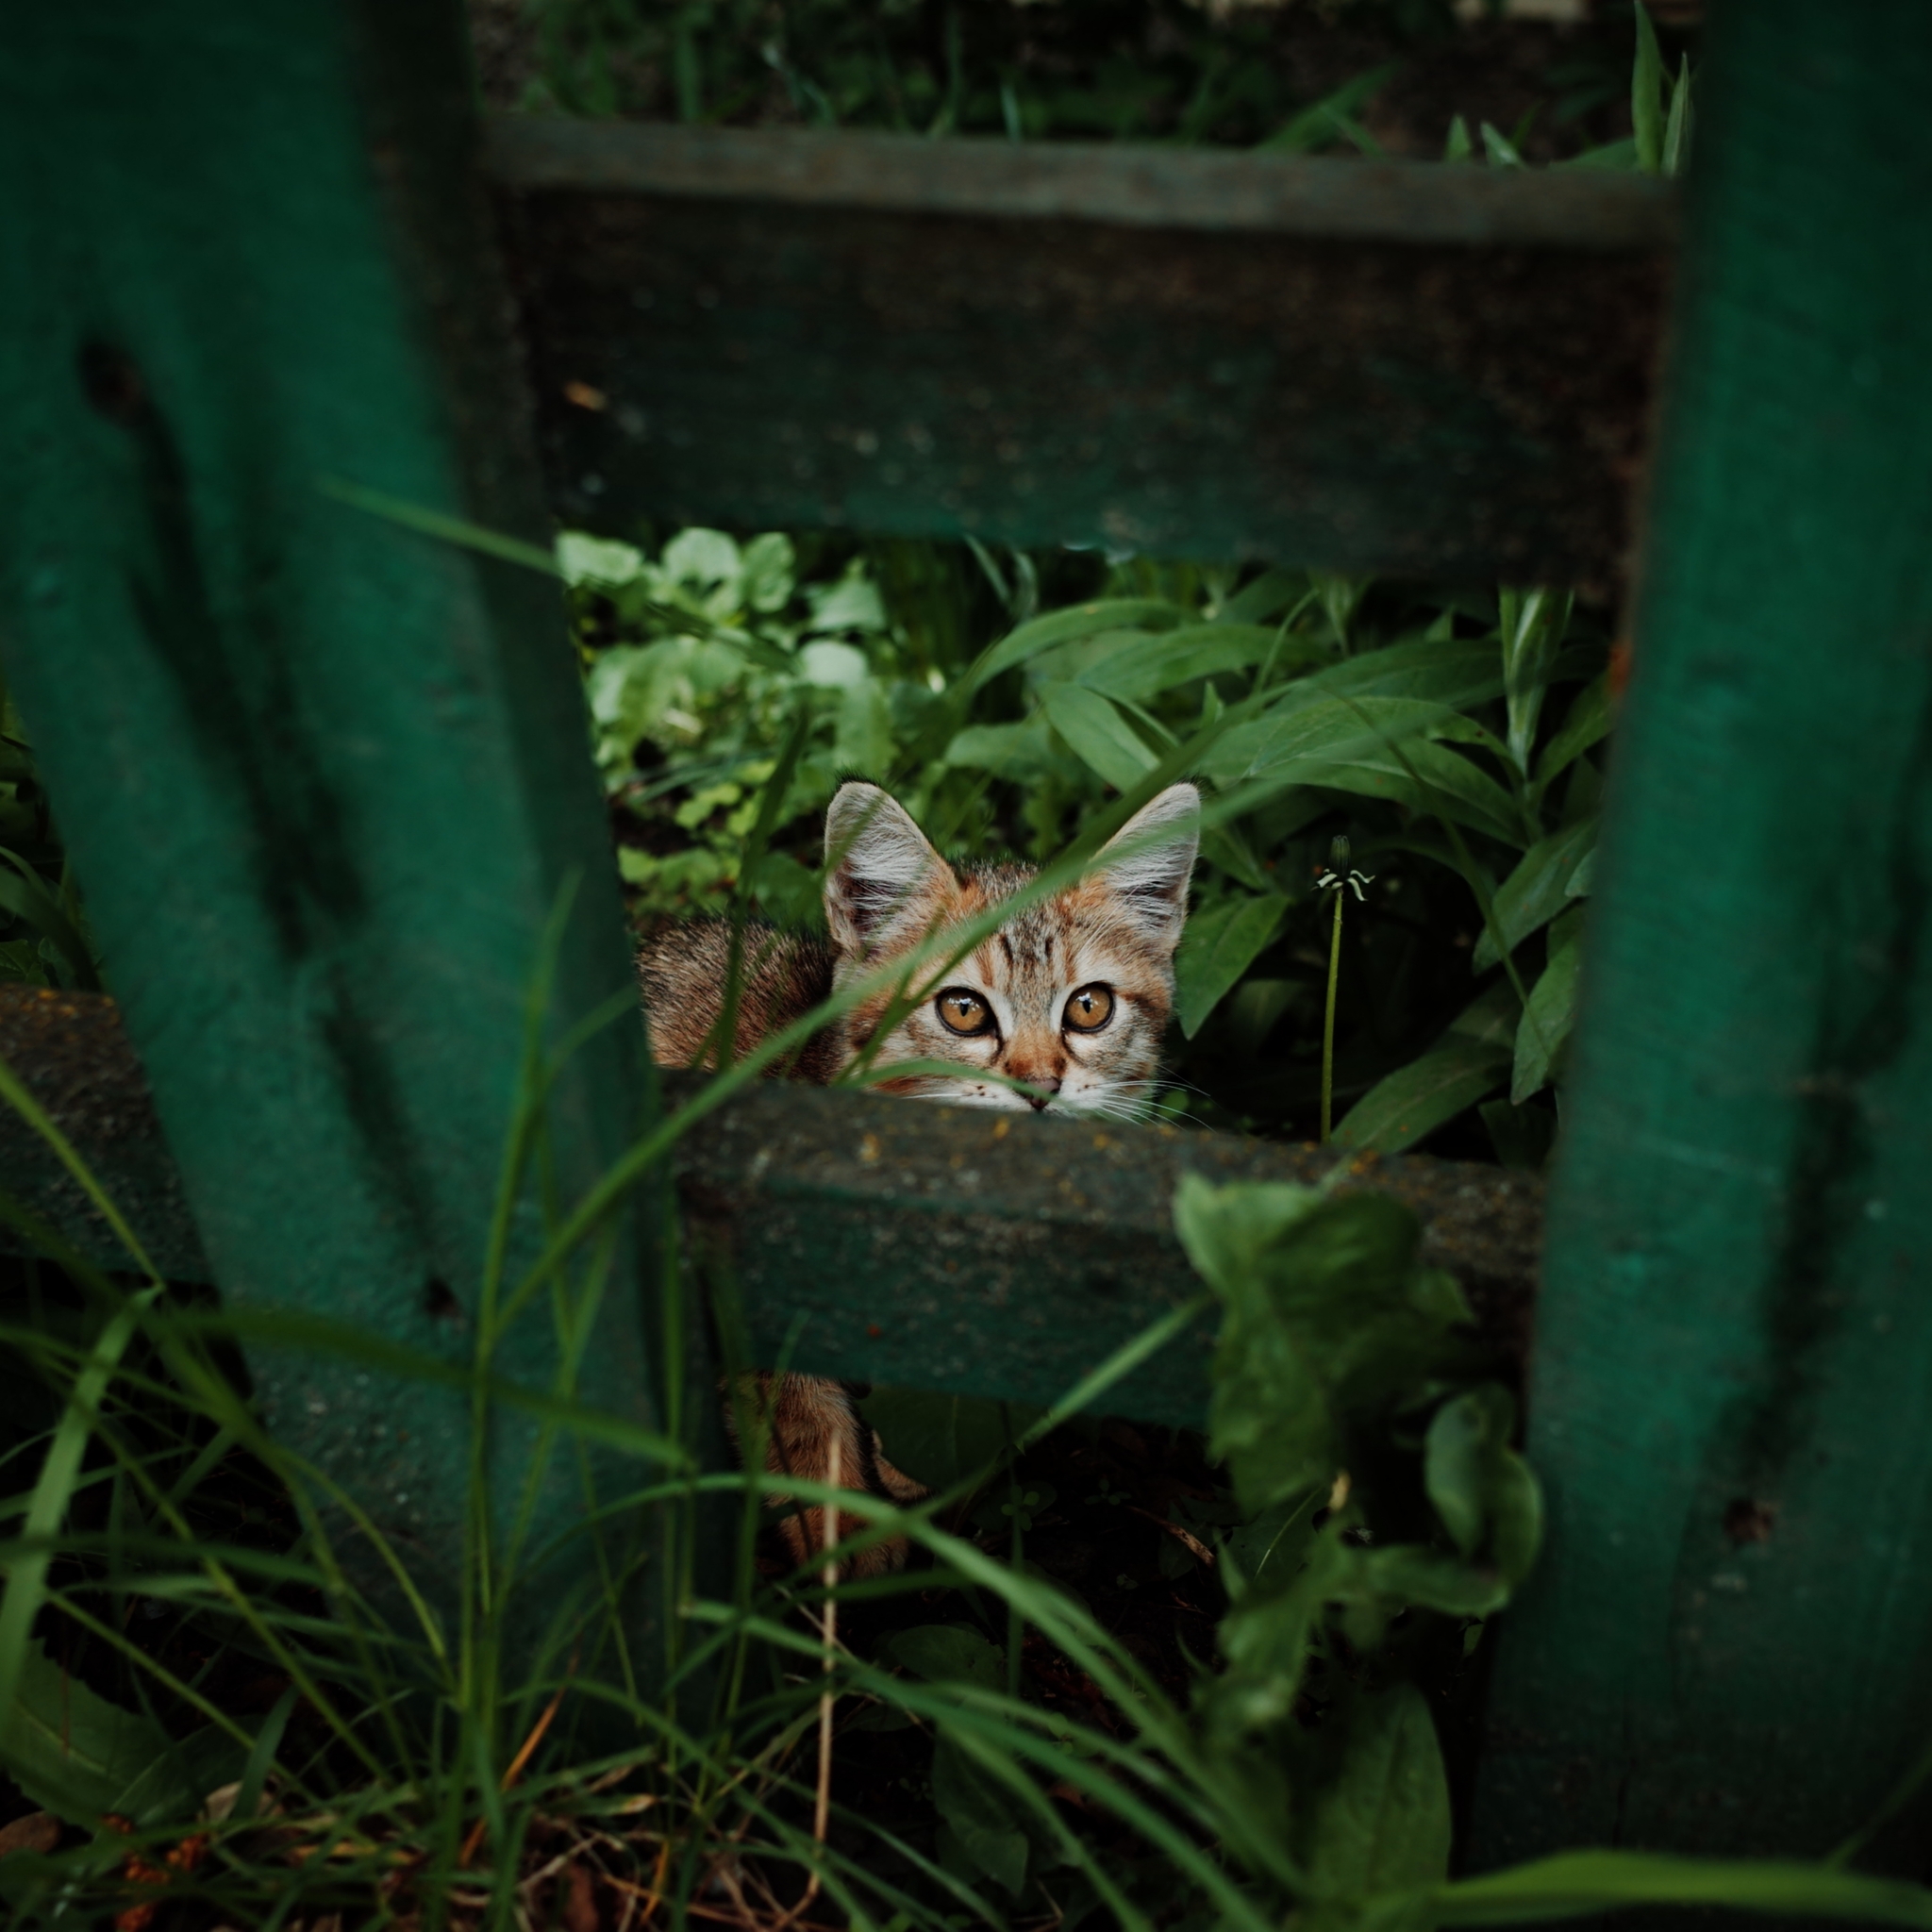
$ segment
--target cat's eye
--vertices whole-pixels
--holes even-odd
[[[1074,1031],[1092,1032],[1104,1027],[1114,1014],[1115,1000],[1111,990],[1103,984],[1095,983],[1080,988],[1070,996],[1063,1014],[1063,1026]]]
[[[965,988],[949,988],[937,995],[936,1008],[942,1024],[954,1034],[969,1037],[985,1035],[993,1029],[993,1015],[988,1002],[980,995]]]

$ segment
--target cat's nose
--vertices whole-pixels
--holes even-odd
[[[1057,1076],[1032,1078],[1027,1084],[1041,1091],[1028,1094],[1029,1103],[1035,1110],[1043,1110],[1047,1106],[1051,1097],[1060,1091],[1062,1081]]]

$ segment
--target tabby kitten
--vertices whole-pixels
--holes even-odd
[[[1198,792],[1182,783],[1163,791],[1126,824],[1076,884],[1022,908],[952,967],[937,954],[924,982],[878,991],[814,1036],[788,1070],[793,1077],[823,1085],[864,1056],[884,1091],[960,1105],[1131,1118],[1148,1093],[1174,996],[1173,968],[1198,839]],[[848,781],[826,812],[824,908],[830,941],[753,925],[743,936],[735,1049],[741,1056],[840,989],[911,954],[929,935],[956,928],[1020,891],[1035,874],[1024,865],[953,868],[898,804],[875,785]],[[768,1469],[824,1481],[835,1467],[841,1482],[908,1502],[926,1492],[888,1462],[843,1385],[817,1377],[756,1377],[770,1429]],[[689,1066],[706,1055],[720,1016],[732,949],[728,923],[709,920],[669,928],[645,945],[638,962],[655,1057],[660,1065]],[[820,1512],[811,1508],[782,1519],[791,1554],[802,1563],[821,1542]],[[905,1551],[897,1542],[876,1545],[848,1566],[858,1575],[898,1567]],[[889,1073],[894,1063],[949,1061],[958,1073]],[[1024,1093],[988,1074],[1025,1083]]]

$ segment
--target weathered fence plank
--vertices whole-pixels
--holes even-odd
[[[19,15],[0,79],[0,146],[10,206],[0,251],[0,623],[8,676],[25,710],[215,1278],[235,1306],[313,1310],[465,1362],[545,923],[574,882],[546,1030],[574,1022],[631,982],[600,805],[584,750],[581,694],[553,591],[538,578],[391,526],[324,493],[332,476],[541,541],[544,532],[472,152],[458,11],[434,0],[339,7],[318,0],[111,0]],[[264,1414],[283,1442],[344,1484],[436,1591],[455,1586],[470,1514],[468,1393],[401,1387],[344,1363],[260,1348],[250,1358]],[[550,1152],[567,1199],[627,1144],[649,1103],[640,1027],[625,1024],[568,1067],[550,1098]],[[588,1395],[646,1425],[660,1413],[645,1344],[656,1250],[647,1226],[624,1238],[583,1373]],[[547,1386],[558,1361],[549,1306],[540,1304],[506,1339],[501,1372]],[[509,1510],[537,1454],[534,1429],[504,1419],[487,1445],[495,1506]],[[559,1529],[583,1504],[580,1473],[550,1463],[541,1507]],[[541,1233],[523,1219],[513,1257]]]
[[[1170,1201],[1184,1170],[1212,1179],[1319,1180],[1336,1157],[1219,1133],[1078,1123],[908,1103],[883,1095],[762,1084],[700,1120],[677,1145],[673,1160],[687,1229],[714,1287],[734,1295],[754,1363],[1022,1402],[1051,1403],[1114,1349],[1200,1291],[1172,1229]],[[140,1070],[110,999],[0,987],[0,1052],[107,1185],[150,1251],[177,1280],[211,1278]],[[1457,1274],[1498,1355],[1520,1367],[1528,1350],[1541,1226],[1541,1182],[1530,1174],[1416,1157],[1359,1161],[1342,1185],[1394,1193],[1423,1220],[1426,1257]],[[127,1258],[83,1195],[21,1122],[0,1111],[0,1169],[8,1188],[93,1260],[118,1267]],[[1209,1314],[1108,1395],[1108,1412],[1195,1427],[1202,1423],[1216,1318]],[[675,1075],[673,1096],[697,1091],[692,1076]]]
[[[1810,1857],[1866,1823],[1925,1746],[1932,1690],[1932,1466],[1924,1420],[1932,1375],[1932,1191],[1924,1177],[1932,1106],[1932,390],[1924,352],[1932,268],[1924,230],[1932,196],[1932,13],[1907,0],[1834,10],[1790,0],[1738,0],[1714,16],[1674,364],[1669,381],[1629,696],[1592,908],[1589,974],[1540,1310],[1529,1452],[1550,1489],[1549,1546],[1503,1634],[1478,1815],[1485,1861],[1587,1842]],[[1917,1874],[1932,1837],[1924,1793],[1878,1856]]]
[[[1669,189],[1655,181],[1160,151],[511,121],[491,127],[489,165],[502,192],[553,505],[568,523],[630,536],[639,519],[983,537],[1518,581],[1614,580],[1624,564],[1674,215]]]

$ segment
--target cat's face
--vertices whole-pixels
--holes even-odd
[[[853,1053],[879,1072],[911,1060],[951,1062],[957,1074],[909,1074],[877,1082],[885,1091],[964,1105],[1134,1118],[1149,1088],[1173,1001],[1173,956],[1185,921],[1188,885],[1196,851],[1199,802],[1194,787],[1182,783],[1164,791],[1124,827],[1076,885],[1022,908],[958,962],[947,967],[942,953],[908,986],[910,1006],[881,1038],[893,998],[883,991],[854,1009],[848,1026]],[[897,804],[874,785],[842,786],[827,812],[825,908],[841,985],[913,951],[929,933],[957,927],[1018,891],[1034,874],[1013,865],[955,872]],[[1039,1091],[1029,1097],[987,1074],[1025,1082]]]

